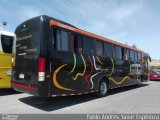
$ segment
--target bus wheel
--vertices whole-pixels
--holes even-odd
[[[108,84],[105,80],[101,80],[99,86],[99,88],[97,94],[98,97],[103,97],[108,95],[108,89],[109,91]]]
[[[139,77],[137,78],[138,82],[137,87],[141,87],[142,83],[142,81],[141,77]]]

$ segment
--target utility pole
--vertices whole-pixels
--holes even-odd
[[[7,23],[8,22],[4,21],[2,23],[4,27],[4,32],[7,24]]]

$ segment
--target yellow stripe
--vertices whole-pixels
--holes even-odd
[[[75,77],[73,77],[73,80],[76,80],[78,76],[84,76],[84,75],[86,71],[86,63],[82,54],[81,57],[83,61],[84,65],[84,69],[83,73],[77,73]]]
[[[74,91],[76,91],[71,89],[67,88],[66,88],[60,85],[57,81],[57,75],[60,70],[68,64],[65,64],[63,65],[56,69],[56,70],[53,75],[53,82],[56,87],[63,90]]]
[[[130,77],[126,76],[119,82],[115,81],[114,79],[110,77],[109,80],[113,81],[116,85],[118,85],[122,84],[125,80],[130,79]]]
[[[99,63],[103,65],[103,61],[102,63],[98,57],[96,57]]]
[[[11,69],[11,67],[0,67],[0,69]]]
[[[111,57],[112,66],[112,70],[110,74],[108,75],[111,76],[114,70],[114,62],[112,58]]]
[[[76,65],[76,57],[75,53],[73,53],[74,59],[74,65],[70,73],[69,74],[73,73],[75,69]]]

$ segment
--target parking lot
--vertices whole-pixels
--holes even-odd
[[[60,113],[60,114],[64,113],[68,114],[75,113],[160,113],[160,81],[151,81],[147,83],[145,83],[139,88],[133,86],[112,90],[109,95],[109,96],[102,98],[98,98],[93,94],[84,95],[80,96],[60,97],[52,98],[45,98],[35,97],[31,95],[29,95],[25,93],[20,93],[16,92],[11,89],[1,89],[0,92],[0,113],[30,113],[34,114],[39,113]]]

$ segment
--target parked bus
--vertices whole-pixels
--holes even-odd
[[[143,71],[142,62],[143,51],[118,42],[102,37],[80,29],[74,26],[59,20],[44,15],[42,16],[36,17],[28,20],[24,22],[17,27],[15,32],[17,37],[16,44],[16,53],[15,68],[13,72],[12,87],[16,90],[22,92],[28,93],[36,96],[51,97],[56,96],[60,96],[79,95],[94,92],[96,92],[98,96],[102,97],[107,95],[109,89],[114,89],[114,88],[132,85],[140,85],[142,80],[142,75]]]
[[[10,32],[4,31],[0,31],[0,88],[11,88],[11,72],[12,60],[15,53],[15,48],[14,50],[15,46],[14,48],[15,44],[15,34]]]

